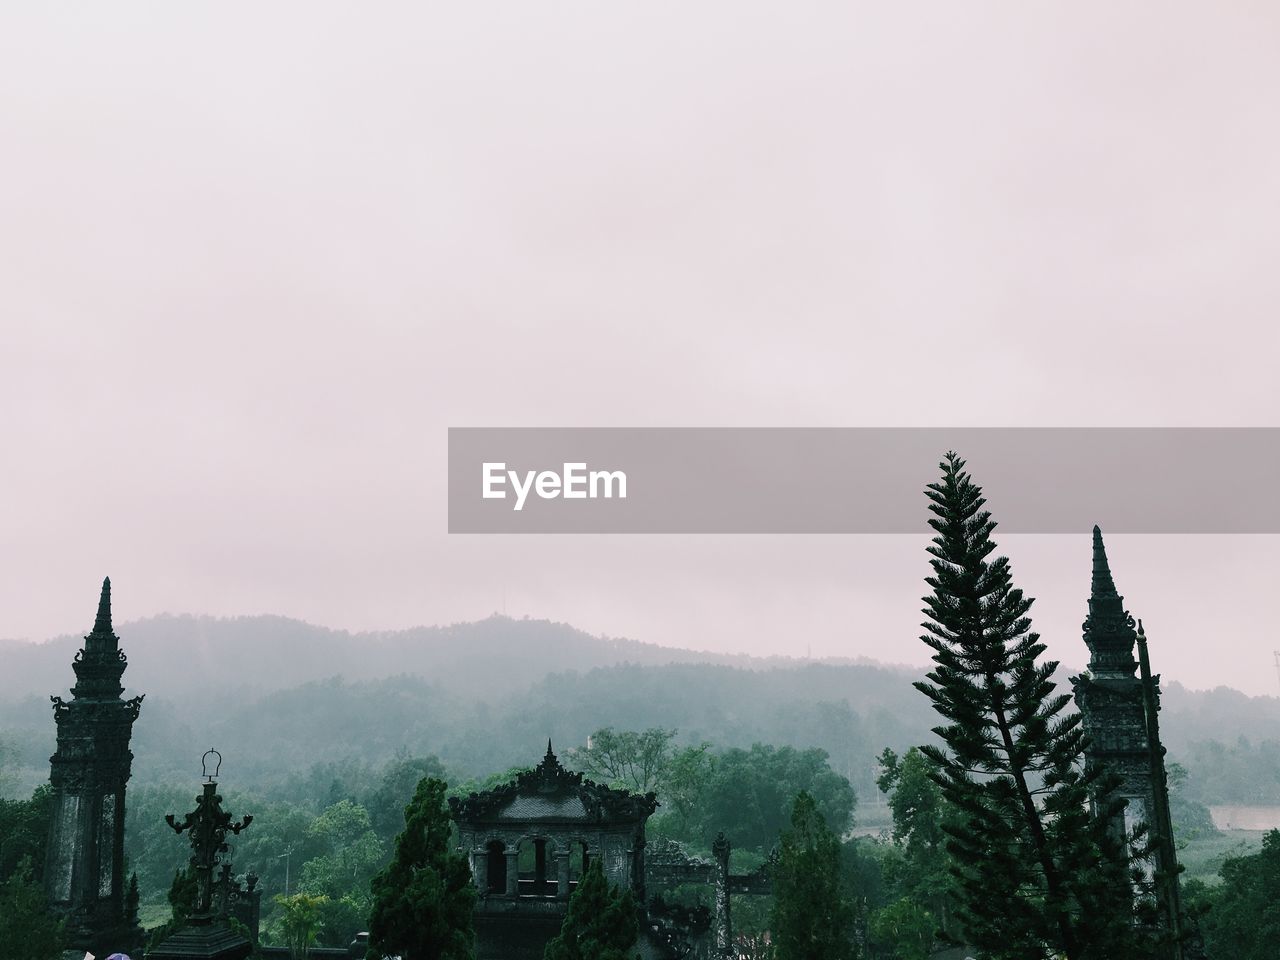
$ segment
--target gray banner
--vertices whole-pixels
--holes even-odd
[[[1113,533],[1280,533],[1280,428],[450,428],[449,433],[449,532],[459,533],[927,533],[929,514],[923,488],[939,478],[938,462],[949,449],[960,454],[987,497],[987,505],[1004,533],[1080,533],[1096,523]]]

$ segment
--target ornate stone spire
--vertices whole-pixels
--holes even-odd
[[[1138,667],[1133,654],[1136,637],[1133,618],[1124,610],[1123,599],[1117,592],[1109,566],[1100,527],[1093,527],[1093,561],[1091,593],[1088,603],[1089,612],[1082,626],[1084,639],[1091,653],[1089,668],[1097,677],[1132,677]]]
[[[97,614],[93,630],[94,635],[110,635],[114,636],[112,627],[111,614],[110,578],[106,577],[103,582]]]
[[[58,696],[51,697],[57,731],[57,751],[51,759],[52,812],[45,870],[46,892],[51,908],[65,919],[68,945],[98,955],[141,947],[144,936],[130,910],[124,871],[124,817],[126,785],[130,776],[132,755],[129,749],[132,727],[139,714],[142,695],[124,701],[121,679],[128,662],[111,625],[110,579],[103,582],[94,626],[71,664],[76,678],[69,703]]]
[[[72,666],[78,679],[71,691],[77,698],[116,699],[122,691],[121,678],[128,661],[120,649],[118,637],[114,633],[111,620],[110,579],[104,578],[96,618],[92,631],[84,637],[85,642],[82,650],[77,655]]]

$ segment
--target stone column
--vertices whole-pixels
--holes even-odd
[[[730,958],[734,957],[732,926],[730,911],[729,886],[729,871],[730,843],[722,832],[713,842],[712,851],[715,861],[715,949],[717,958]]]
[[[517,897],[519,893],[519,865],[518,860],[519,854],[517,849],[508,849],[505,854],[507,868],[506,887],[506,896]]]
[[[645,849],[647,842],[642,834],[636,838],[631,854],[631,865],[632,869],[631,886],[642,911],[647,910],[647,903],[645,883]]]
[[[488,892],[488,849],[482,846],[473,849],[471,858],[474,884],[479,893],[483,895]]]
[[[567,900],[570,894],[570,852],[568,848],[561,850],[556,850],[555,856],[557,871],[557,888],[556,893],[557,899]]]

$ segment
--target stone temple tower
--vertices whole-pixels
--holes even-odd
[[[1124,609],[1122,597],[1116,592],[1099,527],[1093,527],[1093,571],[1088,615],[1083,624],[1084,640],[1090,651],[1089,673],[1072,679],[1087,738],[1086,761],[1119,778],[1118,796],[1125,801],[1123,812],[1117,813],[1111,827],[1119,834],[1144,824],[1148,831],[1140,864],[1146,879],[1138,895],[1152,897],[1158,909],[1159,922],[1171,935],[1167,956],[1175,960],[1198,955],[1188,939],[1180,902],[1177,855],[1173,840],[1164,752],[1159,733],[1159,676],[1151,674],[1144,628]]]
[[[139,713],[142,696],[123,700],[121,678],[128,662],[112,629],[110,581],[104,579],[96,620],[73,664],[76,679],[70,703],[52,696],[57,732],[57,751],[51,758],[52,814],[45,872],[46,892],[51,906],[66,918],[69,945],[101,955],[140,946],[142,937],[126,895],[123,869],[126,784],[130,776],[132,756],[129,748],[132,726]]]
[[[1108,562],[1100,528],[1093,527],[1093,569],[1088,614],[1083,624],[1083,638],[1090,652],[1089,673],[1073,679],[1076,702],[1082,714],[1084,728],[1090,742],[1086,759],[1104,767],[1121,780],[1117,793],[1126,800],[1122,823],[1118,816],[1114,829],[1132,828],[1140,821],[1150,824],[1153,805],[1152,768],[1142,682],[1138,676],[1134,650],[1137,637],[1134,618],[1123,608],[1123,597],[1117,593]]]

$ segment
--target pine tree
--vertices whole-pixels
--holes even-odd
[[[396,839],[393,860],[372,879],[373,908],[370,920],[370,959],[398,955],[407,960],[474,960],[474,937],[472,916],[475,894],[467,859],[449,849],[451,823],[445,803],[446,783],[430,777],[421,779],[410,803],[405,807],[405,828]]]
[[[544,951],[544,960],[630,960],[638,935],[638,912],[631,892],[618,890],[607,883],[600,860],[593,860],[569,900],[567,913],[559,934],[548,943]]]
[[[1033,601],[1013,586],[1008,558],[988,559],[996,547],[990,536],[995,527],[980,489],[964,470],[965,462],[951,452],[940,465],[943,479],[927,488],[935,536],[928,551],[932,557],[923,641],[933,649],[934,669],[917,685],[948,723],[933,729],[949,749],[923,748],[945,798],[958,812],[957,822],[946,825],[958,886],[959,918],[971,943],[992,959],[1025,960],[1064,956],[1069,960],[1108,960],[1143,956],[1133,924],[1127,857],[1122,840],[1109,836],[1102,817],[1091,814],[1090,797],[1101,812],[1114,808],[1099,770],[1085,771],[1080,715],[1062,713],[1071,697],[1054,693],[1056,662],[1038,660],[1045,649],[1027,616]]]
[[[802,790],[794,802],[790,829],[782,834],[773,879],[774,904],[770,927],[777,960],[850,960],[855,954],[851,938],[854,911],[842,887],[840,841],[827,825],[811,796]]]
[[[130,879],[125,898],[125,919],[127,926],[135,928],[139,926],[139,907],[140,895],[136,871],[131,873]]]

